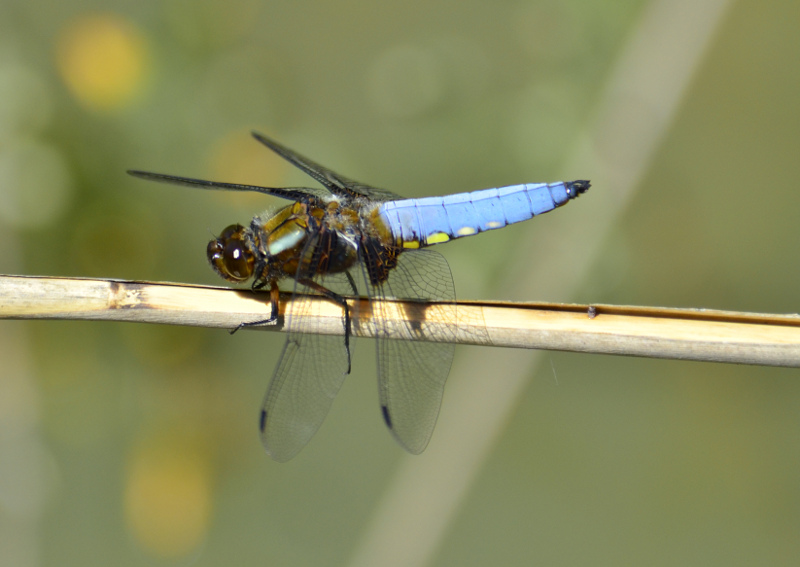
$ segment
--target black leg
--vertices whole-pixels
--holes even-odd
[[[353,277],[349,271],[346,271],[345,274],[351,287],[353,294],[354,297],[358,297],[358,292],[357,287],[355,281]]]
[[[279,289],[276,282],[272,282],[270,288],[270,294],[271,314],[269,318],[261,320],[241,323],[229,332],[232,335],[239,330],[246,327],[251,327],[263,325],[277,321],[279,314]],[[262,287],[266,286],[266,281],[259,286]]]
[[[347,375],[351,370],[350,336],[351,334],[351,321],[349,305],[344,297],[311,280],[305,279],[297,279],[298,282],[316,291],[331,301],[339,305],[344,309],[345,321],[345,347],[347,355]],[[355,293],[357,294],[357,290],[353,279],[349,272],[346,272],[349,281]]]

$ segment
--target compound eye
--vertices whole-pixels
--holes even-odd
[[[238,240],[242,240],[245,229],[242,225],[238,224],[233,224],[235,225],[230,225],[224,229],[217,240],[224,243],[232,239]]]
[[[219,238],[209,242],[207,249],[207,256],[212,266],[219,275],[229,281],[238,283],[247,280],[253,275],[254,267],[254,257],[245,242],[244,237],[245,228],[240,225],[231,225],[224,230]]]
[[[231,279],[237,281],[244,281],[250,278],[253,272],[253,257],[247,250],[242,241],[232,240],[226,244],[222,253],[222,261],[226,272]]]

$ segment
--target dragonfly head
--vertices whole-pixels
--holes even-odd
[[[246,236],[247,229],[237,224],[229,226],[221,233],[219,237],[209,242],[207,249],[207,256],[212,267],[221,277],[231,282],[238,283],[244,282],[253,276],[255,260],[255,256]]]

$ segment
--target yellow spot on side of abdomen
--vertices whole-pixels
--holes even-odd
[[[466,236],[473,235],[477,233],[477,231],[474,227],[466,226],[461,228],[457,231],[457,235],[460,236]]]
[[[417,249],[420,247],[420,243],[417,241],[404,241],[402,244],[403,248],[412,249]]]
[[[450,240],[450,236],[445,233],[440,232],[429,235],[426,239],[426,244],[437,244],[446,242]]]

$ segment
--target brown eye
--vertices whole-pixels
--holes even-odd
[[[231,278],[239,281],[243,281],[249,278],[253,270],[253,258],[247,252],[242,241],[233,240],[227,243],[222,253],[222,260],[228,274]]]
[[[254,257],[248,247],[244,238],[245,228],[240,225],[231,225],[224,230],[218,239],[210,241],[207,248],[207,256],[212,266],[219,275],[230,282],[242,282],[248,279],[253,275],[254,265]]]
[[[217,241],[226,242],[231,239],[242,240],[245,229],[242,225],[237,224],[231,225],[225,228],[220,235]]]

